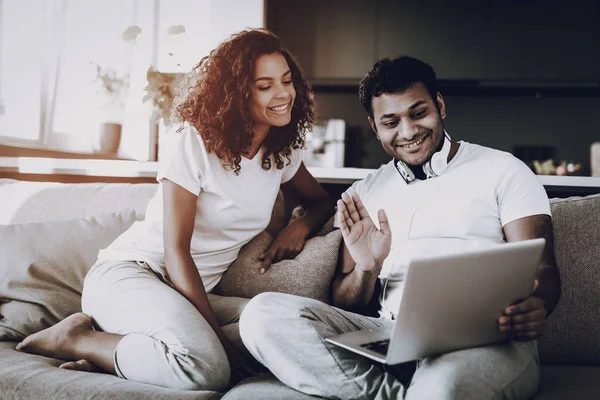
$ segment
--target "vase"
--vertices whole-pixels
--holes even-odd
[[[121,138],[122,125],[117,123],[100,123],[94,139],[93,148],[95,152],[107,154],[116,154],[118,150]]]

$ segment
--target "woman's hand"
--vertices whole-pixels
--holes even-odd
[[[259,257],[262,262],[260,268],[260,274],[265,273],[272,263],[285,259],[290,259],[296,257],[304,247],[304,243],[311,232],[315,232],[334,214],[334,204],[326,191],[310,173],[302,162],[294,176],[284,184],[287,189],[291,190],[300,201],[305,210],[303,217],[295,220],[282,230],[263,254]]]
[[[262,262],[260,266],[260,274],[265,273],[272,263],[275,263],[283,259],[291,259],[295,257],[300,253],[304,246],[306,239],[310,232],[309,228],[302,219],[295,220],[287,226],[280,232],[267,249],[259,258]]]

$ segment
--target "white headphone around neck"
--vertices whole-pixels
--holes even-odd
[[[448,158],[451,148],[451,139],[448,133],[444,130],[444,142],[441,150],[435,152],[429,160],[422,165],[423,172],[426,174],[427,178],[435,177],[440,175],[447,169],[448,163]],[[402,161],[395,159],[394,162],[396,169],[405,182],[409,183],[415,180],[415,176],[411,169]]]

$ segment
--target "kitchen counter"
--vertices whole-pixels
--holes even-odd
[[[158,170],[158,162],[152,162],[125,160],[80,159],[26,157],[0,157],[0,173],[13,173],[43,175],[63,175],[86,176],[127,178],[155,178]]]
[[[308,168],[311,173],[322,183],[350,184],[357,180],[362,179],[369,173],[375,169],[352,168]],[[537,175],[544,186],[561,187],[583,187],[596,188],[600,189],[600,177],[568,176],[551,176]]]
[[[68,176],[118,178],[124,179],[137,178],[144,178],[150,181],[155,178],[158,170],[158,162],[152,162],[121,160],[77,159],[68,159],[25,157],[0,157],[0,177],[10,177],[18,179],[17,174],[25,174],[29,176],[46,176],[53,175]],[[317,180],[324,184],[350,185],[355,181],[361,179],[374,170],[359,168],[323,168],[309,167],[308,169]],[[600,193],[600,177],[566,176],[540,176],[539,178],[544,186],[555,190],[566,189],[586,189],[591,193]]]

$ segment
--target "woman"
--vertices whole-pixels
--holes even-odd
[[[276,36],[266,30],[248,30],[235,35],[221,44],[199,63],[188,77],[189,89],[178,102],[175,111],[180,123],[158,173],[159,189],[148,205],[145,220],[138,222],[100,253],[97,261],[86,276],[82,297],[82,313],[74,314],[52,327],[26,338],[16,349],[71,361],[60,367],[72,369],[101,369],[124,378],[172,388],[222,390],[248,372],[248,360],[241,349],[235,347],[222,330],[220,321],[236,322],[246,300],[220,297],[209,294],[238,253],[240,248],[267,227],[280,185],[284,183],[297,193],[307,209],[306,216],[289,224],[276,238],[263,256],[263,268],[281,259],[294,257],[302,248],[306,237],[322,225],[334,212],[333,202],[303,165],[301,154],[305,133],[314,120],[312,93],[298,66]]]

